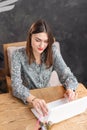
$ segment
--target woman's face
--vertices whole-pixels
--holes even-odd
[[[48,44],[48,38],[47,33],[43,32],[40,32],[42,33],[32,34],[31,40],[31,44],[33,51],[34,54],[40,54],[47,48]]]

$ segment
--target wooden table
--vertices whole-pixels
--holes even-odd
[[[5,94],[1,94],[0,97],[0,130],[37,130],[33,127],[35,127],[36,121],[37,121],[35,117],[32,113],[30,109],[31,107],[31,105],[25,105],[19,100],[14,97],[9,93]],[[81,114],[69,119],[53,125],[51,129],[52,130],[87,130],[87,111],[85,111],[85,112]],[[64,90],[62,86],[60,87],[52,87],[41,89],[31,90],[31,93],[40,98],[42,98],[46,100],[46,102],[49,102],[60,98],[63,97]],[[80,98],[84,96],[87,96],[87,89],[81,84],[79,84],[79,86],[77,90],[78,94],[78,98]]]

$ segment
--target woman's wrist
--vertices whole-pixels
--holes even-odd
[[[32,102],[36,99],[38,98],[34,97],[32,100]]]
[[[77,90],[70,88],[69,88],[65,90],[70,90],[74,92]]]
[[[33,101],[37,98],[35,96],[31,95],[27,98],[27,102],[32,103],[33,103]]]

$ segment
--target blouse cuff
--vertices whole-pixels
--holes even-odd
[[[67,80],[64,85],[65,89],[70,89],[74,91],[74,93],[76,89],[78,85],[77,79],[76,81],[74,81],[70,80],[72,79],[67,79]]]

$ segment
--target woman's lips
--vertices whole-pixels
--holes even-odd
[[[38,48],[38,50],[42,51],[44,49],[42,48]]]

